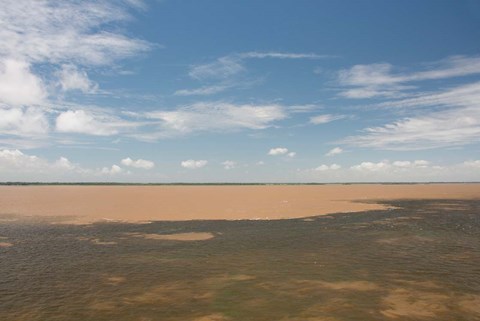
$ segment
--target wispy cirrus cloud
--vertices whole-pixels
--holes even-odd
[[[245,64],[245,60],[252,59],[291,59],[295,60],[302,59],[324,59],[332,56],[310,53],[299,53],[277,52],[255,52],[236,53],[227,56],[221,57],[214,61],[209,63],[196,65],[192,66],[189,72],[189,76],[197,80],[220,79],[226,79],[242,72],[246,70]]]
[[[321,55],[313,53],[299,53],[277,52],[260,52],[255,51],[251,52],[248,52],[237,54],[240,58],[247,59],[254,59],[252,58],[261,59],[269,58],[280,59],[318,59],[331,58],[331,55]]]
[[[110,0],[98,2],[89,0],[80,2],[76,1],[68,1],[4,0],[0,13],[0,36],[2,40],[0,44],[0,56],[7,57],[16,57],[16,59],[32,63],[43,62],[57,63],[64,62],[86,65],[99,65],[112,63],[116,60],[128,57],[149,49],[152,45],[142,40],[129,37],[107,26],[132,19],[127,9],[132,3],[128,1],[114,1]]]
[[[214,85],[210,86],[204,86],[199,88],[189,89],[183,89],[175,91],[174,95],[179,96],[204,96],[216,94],[222,92],[231,87],[232,86],[226,85]]]
[[[149,133],[139,134],[138,138],[147,140],[154,139],[171,137],[196,132],[219,132],[232,131],[246,129],[256,130],[263,129],[273,126],[275,122],[285,119],[287,116],[284,106],[273,104],[269,105],[237,104],[222,102],[199,102],[172,110],[166,110],[149,112],[143,115],[148,120],[157,124]]]
[[[381,126],[365,128],[362,134],[348,137],[341,142],[361,147],[392,150],[415,150],[436,148],[469,144],[480,141],[480,82],[458,86],[438,92],[421,94],[414,98],[383,102],[378,107],[403,108],[411,110],[418,115],[404,118]],[[422,110],[429,107],[441,108],[441,110]]]
[[[378,63],[366,65],[356,65],[350,68],[339,71],[338,76],[338,81],[341,86],[346,87],[340,91],[340,96],[355,99],[361,99],[377,97],[400,98],[405,95],[403,91],[415,88],[417,82],[421,81],[442,79],[480,74],[480,57],[476,56],[452,56],[437,62],[432,63],[422,70],[409,72],[395,72],[395,67],[388,63]]]
[[[323,114],[321,115],[317,115],[310,118],[310,123],[316,125],[323,124],[338,120],[346,118],[348,116],[343,115]]]

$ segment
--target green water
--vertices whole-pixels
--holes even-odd
[[[136,320],[140,321],[171,320],[223,321],[228,320],[321,320],[325,321],[370,320],[422,320],[469,321],[480,320],[480,201],[434,201],[389,202],[399,209],[315,217],[307,220],[154,222],[150,224],[125,224],[107,223],[84,226],[50,224],[49,219],[20,218],[13,215],[0,216],[0,268],[0,321],[97,320]],[[174,241],[145,239],[128,233],[169,234],[186,232],[212,232],[216,237],[202,241]]]

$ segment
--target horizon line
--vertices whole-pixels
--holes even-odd
[[[404,185],[423,184],[480,184],[480,181],[428,181],[424,182],[420,181],[396,182],[394,181],[388,182],[327,182],[323,183],[319,182],[261,182],[181,182],[166,182],[162,183],[158,182],[152,183],[130,182],[49,182],[31,182],[14,181],[10,182],[0,182],[0,186],[17,186],[40,185],[97,185],[104,186],[109,185],[124,186],[128,185],[137,186],[173,186],[178,185],[178,186],[211,185],[221,186],[224,185],[376,185],[399,185],[406,184]]]

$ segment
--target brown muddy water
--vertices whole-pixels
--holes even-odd
[[[325,321],[414,320],[480,321],[480,200],[386,201],[396,209],[314,217],[302,219],[259,221],[205,221],[155,222],[148,224],[100,223],[89,225],[50,224],[59,218],[29,218],[12,215],[0,216],[0,321],[96,320],[135,320],[139,321],[168,320],[222,321],[229,320],[321,320]]]

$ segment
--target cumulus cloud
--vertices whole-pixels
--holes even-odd
[[[475,160],[473,161],[465,161],[463,164],[464,166],[474,168],[480,168],[480,160]]]
[[[322,115],[318,115],[310,118],[310,123],[317,125],[322,124],[328,123],[333,121],[342,119],[347,117],[344,115],[336,115],[328,114],[324,114]]]
[[[103,167],[101,170],[102,175],[103,174],[110,175],[115,175],[123,172],[123,169],[119,166],[115,164],[110,167],[111,168],[107,167]]]
[[[56,167],[67,170],[72,170],[76,168],[76,166],[69,161],[66,157],[61,157],[54,163],[54,167]]]
[[[268,155],[276,156],[280,155],[284,155],[288,153],[288,149],[283,147],[276,147],[278,148],[273,148],[269,150]]]
[[[125,130],[136,125],[134,123],[126,122],[110,116],[101,114],[95,114],[89,111],[81,110],[68,110],[70,111],[62,112],[56,119],[56,131],[64,133],[78,133],[102,136],[108,136],[118,134],[121,129]]]
[[[323,171],[334,170],[338,170],[342,167],[339,165],[334,163],[334,164],[329,165],[323,164],[319,166],[314,169],[316,171]]]
[[[136,168],[140,168],[149,170],[150,169],[154,168],[155,165],[153,161],[146,160],[142,159],[132,160],[132,159],[128,157],[123,159],[122,158],[121,163],[122,165]]]
[[[76,166],[70,162],[66,157],[60,157],[57,161],[52,162],[34,155],[28,155],[17,149],[4,149],[0,151],[0,170],[4,170],[13,172],[18,171],[32,173],[41,173],[59,171],[68,171],[76,169]]]
[[[1,181],[86,181],[98,181],[99,177],[107,176],[112,177],[121,174],[130,174],[116,164],[109,167],[105,167],[98,169],[89,169],[72,162],[67,158],[62,156],[57,159],[52,161],[38,156],[25,153],[17,149],[0,149],[0,173]]]
[[[0,134],[6,135],[4,134],[12,135],[30,137],[44,135],[48,132],[49,128],[48,120],[44,112],[36,108],[0,108]]]
[[[17,60],[9,58],[2,59],[0,55],[0,102],[10,106],[21,106],[39,104],[47,97],[46,89],[41,78],[32,73],[28,62],[21,60]]]
[[[61,68],[57,73],[59,80],[59,84],[62,90],[65,91],[78,90],[84,93],[94,93],[98,88],[98,84],[90,80],[86,72],[77,68],[77,66],[69,64],[64,64]]]
[[[424,160],[384,160],[379,162],[367,161],[361,162],[352,166],[343,168],[332,165],[324,164],[312,169],[297,172],[304,181],[331,182],[447,182],[478,181],[480,178],[480,171],[476,170],[480,167],[480,160],[471,160],[460,163],[446,164],[440,165]]]
[[[235,168],[237,164],[235,161],[225,160],[227,161],[222,162],[222,164],[224,168],[224,169],[229,170]]]
[[[352,166],[351,169],[361,171],[374,171],[391,170],[396,171],[404,169],[425,168],[429,167],[430,162],[423,160],[417,160],[413,161],[396,161],[392,162],[386,161],[376,162],[378,163],[370,162],[363,162],[357,165]]]
[[[183,161],[181,162],[181,166],[188,169],[196,169],[201,168],[207,165],[208,161],[204,160],[194,160],[190,159],[190,160]]]
[[[332,149],[325,154],[325,155],[331,157],[329,156],[333,156],[343,153],[343,149],[339,147],[336,147]]]
[[[48,0],[41,1],[31,0],[4,0],[0,12],[0,105],[0,135],[32,136],[42,134],[47,134],[50,128],[46,114],[54,114],[64,109],[68,102],[63,101],[59,107],[57,93],[53,89],[54,83],[64,91],[75,90],[85,93],[94,93],[99,85],[90,79],[85,71],[88,67],[110,66],[119,60],[147,51],[153,46],[148,42],[126,36],[117,25],[131,19],[129,11],[132,7],[141,8],[139,0],[101,1],[88,0],[80,2],[73,0],[60,1]],[[83,134],[82,126],[87,132],[103,135],[110,134],[116,130],[102,126],[98,130],[91,127],[100,123],[92,122],[83,127],[81,122],[89,121],[87,113],[71,111],[60,115],[57,126],[60,132],[74,131]]]

